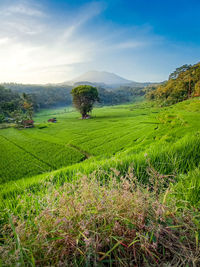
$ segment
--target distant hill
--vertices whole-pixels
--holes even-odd
[[[117,84],[124,84],[131,83],[131,81],[121,77],[113,73],[102,71],[89,71],[85,73],[70,81],[65,83],[71,83],[73,84],[79,82],[86,82],[104,84],[110,85]]]
[[[129,80],[117,75],[116,74],[104,71],[90,71],[81,75],[76,78],[69,81],[64,82],[64,84],[67,84],[75,86],[83,84],[86,84],[96,86],[100,86],[105,88],[108,89],[108,88],[113,89],[118,88],[121,86],[141,87],[143,87],[148,85],[151,83],[141,83]]]

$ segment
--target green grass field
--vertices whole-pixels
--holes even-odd
[[[1,212],[0,227],[6,225],[9,219],[15,233],[13,218],[17,218],[21,223],[25,220],[27,229],[32,231],[32,241],[34,245],[33,252],[29,251],[29,245],[24,240],[28,237],[23,236],[21,230],[13,238],[17,240],[19,234],[21,239],[26,245],[23,249],[19,243],[12,251],[19,251],[18,263],[27,262],[27,266],[42,266],[42,263],[35,264],[31,257],[45,258],[46,252],[39,256],[34,237],[34,217],[40,216],[42,211],[53,204],[52,210],[57,209],[56,191],[61,196],[63,191],[74,192],[72,188],[62,189],[66,182],[74,183],[84,175],[91,176],[105,184],[113,178],[120,179],[135,177],[140,185],[154,188],[148,194],[156,203],[158,195],[151,195],[153,191],[158,192],[158,188],[162,187],[159,192],[159,199],[167,202],[177,216],[178,208],[195,211],[198,207],[200,202],[200,155],[200,100],[196,98],[168,107],[161,108],[149,102],[136,103],[132,104],[108,107],[95,108],[92,114],[92,119],[86,120],[79,120],[80,115],[73,108],[44,110],[35,115],[35,128],[20,130],[14,128],[0,129],[0,208]],[[191,226],[191,234],[195,232],[194,242],[200,243],[200,233],[197,226],[200,222],[197,213],[192,220],[196,226]],[[52,234],[51,239],[45,239],[49,246],[60,235]],[[57,117],[58,123],[48,124],[47,120],[52,117]],[[167,226],[171,222],[169,218],[165,217]],[[50,193],[52,204],[47,204]],[[80,238],[80,233],[76,233],[76,239]],[[6,234],[2,234],[2,240],[6,239]],[[55,231],[45,224],[49,231]],[[177,220],[177,224],[187,223]],[[97,193],[90,191],[93,197]],[[12,239],[10,246],[15,246]],[[75,196],[78,205],[79,197]],[[113,247],[119,243],[111,243]],[[108,190],[113,190],[111,185]],[[117,199],[112,199],[114,204]],[[173,182],[169,181],[173,177]]]
[[[114,155],[130,150],[135,153],[144,150],[148,147],[163,141],[167,144],[176,142],[186,134],[192,134],[200,128],[200,123],[198,119],[198,101],[176,105],[172,108],[161,109],[144,104],[136,105],[128,105],[113,107],[108,107],[98,108],[94,110],[92,119],[84,121],[79,119],[79,114],[70,109],[63,109],[43,111],[35,116],[36,127],[32,129],[19,130],[12,128],[4,129],[0,130],[1,152],[0,184],[5,183],[9,181],[32,176],[54,170],[80,162],[90,157],[97,159],[102,159],[109,158]],[[50,124],[46,123],[48,118],[57,116],[58,122],[54,124]]]

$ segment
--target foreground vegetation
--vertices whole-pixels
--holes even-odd
[[[2,169],[10,164],[8,169],[12,169],[12,165],[9,161],[8,150],[8,143],[24,151],[39,162],[32,164],[31,158],[25,169],[30,165],[40,175],[29,177],[32,171],[16,176],[21,167],[12,170],[5,181],[5,174],[1,176],[0,195],[0,225],[1,233],[0,253],[3,266],[78,266],[198,266],[200,262],[200,218],[199,214],[200,194],[200,119],[200,100],[197,98],[182,102],[170,107],[160,108],[150,103],[144,103],[95,109],[93,115],[93,119],[85,121],[77,120],[79,115],[72,110],[66,111],[60,110],[44,111],[36,116],[36,128],[21,131],[16,129],[5,129],[0,132],[5,153],[1,161]],[[64,163],[61,170],[56,158],[41,154],[54,149],[59,153],[61,147],[72,148],[83,156],[78,157],[75,165],[68,166]],[[38,171],[40,164],[45,162],[51,164],[55,163],[55,171],[47,173],[48,169]],[[58,124],[47,125],[44,121],[56,113]],[[25,162],[23,157],[13,153],[13,162]],[[36,145],[31,146],[31,142]]]
[[[48,195],[32,195],[20,201],[20,209],[17,214],[9,214],[9,223],[5,224],[3,237],[4,245],[0,251],[6,266],[11,266],[18,263],[22,266],[123,266],[157,266],[161,264],[168,266],[196,266],[200,265],[199,242],[199,212],[197,208],[189,208],[188,203],[180,206],[178,199],[173,196],[173,188],[165,190],[165,186],[169,184],[170,178],[166,176],[155,174],[153,169],[149,169],[151,173],[149,186],[143,186],[138,182],[133,169],[130,167],[126,175],[122,177],[118,170],[113,169],[113,174],[108,181],[102,180],[101,173],[94,173],[89,176],[85,176],[56,188],[48,183]]]

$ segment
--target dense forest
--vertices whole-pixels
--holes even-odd
[[[6,117],[10,116],[10,114],[16,110],[17,110],[20,105],[20,96],[18,93],[14,92],[9,89],[6,89],[2,86],[0,86],[0,123],[4,121]]]
[[[151,100],[156,100],[160,101],[164,105],[168,105],[183,101],[192,97],[200,96],[200,63],[193,65],[184,65],[178,68],[172,73],[169,76],[169,80],[160,85],[150,86],[149,86],[145,88],[147,98]]]
[[[19,94],[25,93],[31,96],[34,104],[34,109],[36,110],[42,108],[46,108],[59,106],[70,105],[71,103],[71,96],[70,94],[72,87],[65,85],[41,85],[25,84],[5,83],[4,82],[3,86],[10,89],[14,92],[18,93]]]

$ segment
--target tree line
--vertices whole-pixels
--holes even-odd
[[[72,97],[71,92],[73,88],[72,86],[64,85],[28,85],[11,83],[7,83],[0,86],[0,123],[8,120],[8,118],[13,118],[18,121],[20,120],[20,117],[24,117],[25,114],[28,120],[27,114],[31,115],[30,114],[44,108],[51,108],[61,106],[72,105]],[[144,95],[143,88],[137,87],[130,87],[124,86],[114,91],[105,89],[101,87],[97,87],[98,94],[99,98],[97,105],[114,105],[128,102],[132,101],[135,97],[140,95]],[[28,108],[27,102],[30,106]],[[32,115],[28,117],[31,119]],[[24,107],[25,101],[26,103]]]

